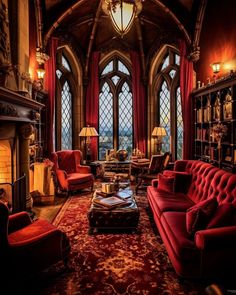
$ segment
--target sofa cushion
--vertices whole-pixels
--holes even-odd
[[[175,178],[173,177],[167,177],[160,173],[158,176],[158,189],[165,191],[169,193],[173,193],[174,192],[175,182]]]
[[[225,203],[217,207],[215,214],[213,216],[207,226],[207,229],[219,227],[222,227],[231,225],[233,222],[234,213],[234,209],[233,205],[229,203]]]
[[[172,249],[179,258],[180,260],[189,261],[194,260],[199,257],[199,252],[196,248],[195,246],[194,241],[189,235],[186,229],[186,213],[184,212],[164,212],[161,217],[161,222],[165,231],[165,233],[172,248]]]
[[[216,199],[215,198],[211,198],[200,202],[195,205],[187,210],[186,217],[186,225],[187,231],[189,234],[193,234],[197,231],[206,228],[207,224],[215,212],[218,204]]]
[[[173,171],[167,170],[162,173],[166,176],[170,177],[174,177],[175,179],[175,192],[187,193],[189,188],[191,184],[192,176],[192,174],[185,172]]]
[[[186,212],[187,209],[194,205],[194,203],[183,194],[177,193],[168,193],[164,191],[155,188],[151,186],[149,186],[147,190],[147,196],[153,208],[159,217],[161,216],[162,212],[171,211]]]

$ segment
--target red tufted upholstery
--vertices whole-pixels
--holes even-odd
[[[184,172],[192,175],[191,179],[191,183],[188,190],[185,194],[176,192],[171,194],[158,189],[158,181],[153,181],[153,185],[148,187],[147,194],[148,200],[154,216],[155,221],[168,253],[171,261],[176,271],[180,276],[187,277],[211,277],[232,275],[235,273],[236,257],[235,253],[236,243],[236,175],[222,170],[202,161],[188,160],[175,161],[174,171],[164,171],[168,175],[173,175],[178,172]],[[234,211],[233,213],[234,217],[229,219],[232,224],[215,228],[203,229],[196,232],[194,237],[188,234],[186,224],[186,211],[195,204],[214,197],[219,205],[228,203],[233,205]],[[228,224],[228,221],[223,224]]]
[[[58,151],[52,154],[52,160],[54,163],[54,170],[58,185],[60,191],[65,191],[69,194],[70,192],[90,187],[93,189],[94,179],[89,166],[85,166],[81,165],[82,159],[82,152],[79,150],[66,150],[62,151]]]

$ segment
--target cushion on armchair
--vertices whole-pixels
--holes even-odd
[[[215,212],[218,204],[216,199],[215,198],[211,198],[200,202],[188,209],[186,215],[186,224],[187,232],[192,235],[197,231],[206,228],[207,224]]]

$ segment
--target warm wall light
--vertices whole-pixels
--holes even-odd
[[[40,68],[39,68],[35,71],[37,71],[37,76],[39,80],[43,79],[42,80],[44,79],[45,71],[44,69]]]
[[[154,127],[152,134],[152,137],[156,137],[157,139],[156,143],[157,145],[157,153],[160,154],[161,154],[162,141],[162,137],[165,137],[167,135],[166,131],[164,127],[158,126],[160,127]]]
[[[142,5],[141,0],[103,0],[102,5],[103,10],[106,14],[110,16],[113,25],[115,29],[121,36],[121,37],[129,31],[132,25],[135,18],[140,12],[142,8]]]
[[[212,63],[211,66],[214,74],[216,74],[220,72],[221,67],[221,63],[219,62],[214,62],[216,63]]]

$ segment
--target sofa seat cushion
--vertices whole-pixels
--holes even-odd
[[[183,194],[179,193],[168,193],[164,191],[156,189],[156,188],[149,186],[148,189],[148,196],[149,200],[152,204],[153,208],[154,206],[159,218],[161,216],[162,212],[171,211],[184,212],[189,208],[195,204]]]
[[[172,249],[177,257],[182,261],[189,261],[193,260],[200,259],[200,251],[196,247],[193,239],[188,233],[186,229],[186,212],[164,212],[161,217],[161,221],[167,237]]]
[[[82,173],[70,173],[72,174],[68,174],[68,178],[67,179],[68,185],[76,185],[82,183],[87,182],[91,180],[92,182],[93,178],[93,175],[89,173],[86,174]]]

